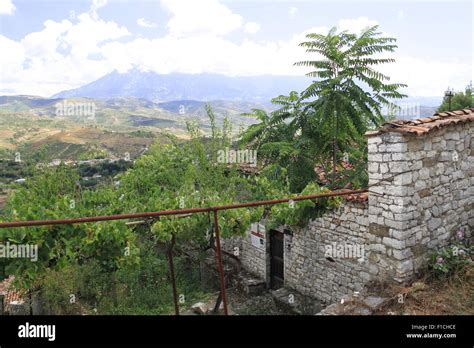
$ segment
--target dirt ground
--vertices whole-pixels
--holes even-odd
[[[283,310],[277,307],[270,293],[265,292],[261,295],[257,296],[253,295],[252,296],[246,295],[233,289],[230,289],[228,295],[229,302],[230,306],[234,312],[238,315],[292,315],[293,313],[283,311]]]
[[[469,266],[465,271],[446,279],[435,279],[426,277],[422,277],[408,286],[385,286],[381,285],[378,289],[372,289],[372,291],[377,291],[379,296],[391,298],[389,304],[380,309],[376,314],[381,315],[385,315],[389,314],[396,315],[474,315],[474,266]]]

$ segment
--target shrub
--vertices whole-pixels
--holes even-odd
[[[471,245],[470,241],[465,237],[464,230],[460,229],[457,233],[455,239],[448,245],[438,250],[434,253],[431,256],[430,268],[434,271],[434,275],[439,278],[444,278],[462,271],[466,266],[473,263],[474,251],[474,245]]]

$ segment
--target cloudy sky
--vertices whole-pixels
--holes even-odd
[[[301,75],[308,71],[292,66],[295,61],[311,58],[298,45],[310,31],[324,33],[331,27],[357,32],[370,25],[378,24],[381,31],[397,38],[399,47],[395,55],[397,62],[383,69],[395,81],[410,85],[406,92],[413,96],[440,96],[448,86],[462,90],[473,78],[473,6],[471,0],[437,1],[353,1],[201,0],[0,0],[0,94],[28,94],[46,96],[89,83],[114,70],[125,72],[132,68],[161,73],[179,72],[186,73],[216,73],[230,75]]]

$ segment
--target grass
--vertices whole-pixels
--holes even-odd
[[[384,285],[378,284],[378,289],[374,289],[378,296],[391,298],[389,304],[380,309],[376,314],[384,315],[388,314],[405,315],[474,315],[474,265],[471,264],[464,269],[447,278],[442,279],[433,277],[432,273],[427,273],[409,285],[405,286],[395,285]]]

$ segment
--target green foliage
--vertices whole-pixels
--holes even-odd
[[[109,153],[105,150],[103,149],[91,148],[86,151],[82,153],[78,156],[78,160],[82,160],[99,159],[104,159],[109,157]]]
[[[466,87],[464,92],[460,91],[455,93],[451,98],[451,110],[457,110],[467,108],[474,108],[474,97],[472,83]],[[445,96],[442,103],[437,110],[439,112],[450,111],[449,106],[449,98]]]
[[[80,293],[83,301],[70,311],[98,309],[100,313],[129,313],[127,303],[140,313],[149,311],[152,306],[157,313],[170,312],[170,290],[165,257],[141,250],[158,250],[175,235],[177,246],[192,245],[202,250],[209,246],[213,228],[213,219],[211,214],[195,214],[188,216],[166,216],[148,221],[149,225],[138,227],[126,226],[123,220],[95,223],[46,226],[0,230],[0,242],[38,245],[39,254],[36,263],[26,259],[1,259],[0,267],[6,275],[14,275],[18,286],[25,289],[44,288],[48,303],[53,311],[58,311],[71,293]],[[121,174],[119,186],[105,182],[91,189],[78,185],[81,170],[63,165],[37,169],[24,185],[16,190],[8,200],[5,211],[6,220],[37,220],[70,218],[124,213],[206,207],[291,196],[291,192],[286,168],[268,165],[260,176],[243,176],[236,166],[217,162],[217,152],[232,145],[230,135],[232,131],[229,122],[225,121],[221,128],[217,127],[212,109],[208,108],[212,136],[204,139],[200,129],[193,122],[188,123],[189,141],[183,142],[171,137],[168,145],[156,144],[144,155],[137,159],[132,168]],[[255,222],[265,216],[271,224],[301,225],[317,212],[338,203],[336,199],[320,202],[298,202],[290,209],[286,203],[269,208],[257,207],[220,211],[218,219],[222,236],[242,235]],[[195,270],[186,269],[186,259],[177,257],[177,270],[178,287],[199,296]],[[83,289],[91,277],[99,280],[93,288],[102,296],[94,297]],[[317,185],[311,184],[304,187],[303,194],[323,192]],[[144,275],[159,281],[143,288],[140,284]],[[141,303],[134,308],[134,296],[139,296]],[[59,283],[51,280],[55,278],[64,278],[64,287]]]
[[[0,160],[0,182],[10,182],[16,179],[23,178],[27,177],[27,176],[31,175],[33,169],[31,165],[28,165],[23,162],[16,162],[12,160]],[[14,156],[10,157],[14,159]]]
[[[440,249],[431,255],[430,262],[430,268],[434,271],[434,275],[439,278],[445,278],[462,271],[467,266],[473,264],[474,252],[474,245],[471,245],[469,240],[465,238],[462,230],[460,230],[457,235],[457,240],[453,241],[447,246]]]
[[[93,314],[99,305],[108,302],[110,281],[110,274],[104,272],[96,261],[92,260],[85,265],[70,264],[60,269],[47,269],[44,274],[38,282],[41,287],[40,293],[46,312],[57,315],[89,314]]]
[[[120,160],[115,162],[101,162],[97,164],[93,165],[86,164],[82,164],[78,166],[78,173],[80,177],[91,177],[96,174],[98,174],[104,177],[113,177],[120,173],[124,172],[131,167],[132,163],[131,161]]]
[[[275,164],[287,169],[288,179],[292,192],[299,192],[309,183],[317,179],[313,169],[317,164],[332,171],[330,181],[333,188],[349,185],[358,186],[367,184],[366,170],[358,170],[366,167],[367,145],[363,135],[369,129],[378,125],[383,121],[382,110],[384,106],[393,107],[393,99],[406,97],[397,90],[406,85],[394,83],[388,83],[389,77],[375,70],[376,66],[395,61],[391,58],[376,58],[380,53],[393,52],[396,47],[394,38],[382,37],[375,26],[366,29],[358,35],[343,32],[337,33],[335,28],[331,29],[327,35],[315,34],[307,34],[309,40],[300,44],[309,53],[316,53],[322,59],[298,62],[296,65],[315,69],[306,75],[316,79],[307,89],[300,93],[293,91],[287,96],[281,95],[271,101],[281,108],[269,114],[261,110],[255,110],[249,115],[254,117],[260,122],[251,126],[241,136],[241,144],[258,149],[264,165]],[[342,165],[344,152],[351,160],[350,168]]]
[[[49,268],[61,268],[70,263],[81,263],[91,258],[97,259],[105,271],[114,271],[121,262],[133,262],[133,257],[124,257],[124,249],[134,240],[134,236],[121,220],[102,224],[84,224],[8,229],[0,229],[0,239],[1,243],[29,244],[38,245],[38,261],[34,262],[27,259],[13,259],[2,261],[7,273],[17,275],[17,282],[23,287],[32,287],[37,279]],[[110,215],[121,211],[120,202],[114,189],[110,187],[104,187],[98,190],[91,191],[87,190],[83,191],[79,190],[76,184],[78,177],[74,170],[62,165],[54,169],[49,168],[37,173],[27,181],[27,184],[12,193],[5,209],[5,215],[14,220],[37,220],[70,218],[94,215]]]
[[[229,146],[230,142],[229,137],[231,130],[225,121],[222,128],[217,128],[212,110],[208,109],[211,125],[211,137],[203,141],[200,129],[194,124],[188,123],[188,129],[192,139],[188,142],[180,143],[175,140],[168,146],[152,146],[149,152],[136,161],[135,166],[122,178],[119,192],[125,196],[122,203],[126,211],[151,211],[222,205],[245,201],[254,200],[256,189],[254,178],[246,178],[240,175],[235,167],[230,167],[217,161],[217,152]],[[160,241],[170,240],[172,235],[176,235],[178,239],[200,241],[206,244],[205,236],[210,224],[210,218],[205,214],[196,214],[184,218],[177,216],[163,217],[154,223],[152,230]],[[219,212],[219,223],[223,236],[242,234],[246,231],[252,222],[259,220],[263,212],[263,208],[245,208]]]
[[[321,216],[324,212],[333,208],[337,207],[340,202],[340,198],[324,198],[324,199],[297,201],[288,204],[293,204],[293,208],[289,205],[276,205],[271,208],[271,213],[269,221],[267,224],[268,230],[283,225],[292,225],[302,227],[306,225],[310,220]],[[329,192],[329,190],[320,187],[314,183],[309,183],[301,193],[301,195],[310,195]]]
[[[382,37],[376,25],[364,30],[358,35],[345,32],[336,33],[336,28],[332,28],[327,35],[315,34],[308,34],[307,38],[311,40],[304,42],[299,45],[305,47],[307,52],[319,54],[323,58],[319,60],[297,62],[296,65],[314,68],[307,75],[316,79],[302,94],[302,100],[308,100],[307,109],[315,122],[311,123],[319,130],[320,138],[326,146],[331,146],[333,171],[336,175],[337,156],[338,152],[348,151],[360,138],[371,125],[377,126],[383,121],[382,106],[393,106],[391,99],[406,97],[397,90],[406,85],[388,83],[389,77],[377,71],[375,67],[382,64],[394,62],[394,58],[376,58],[379,54],[387,52],[394,52],[396,39],[388,37]],[[323,147],[323,151],[329,151]]]

